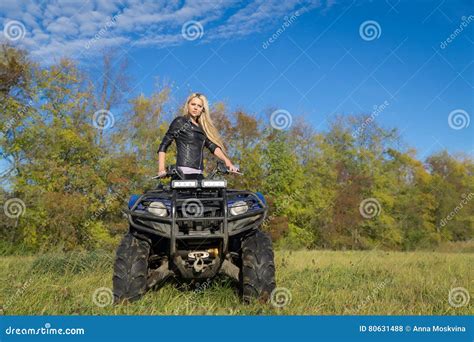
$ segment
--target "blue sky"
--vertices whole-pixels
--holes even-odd
[[[49,64],[65,55],[77,59],[99,79],[101,75],[94,69],[102,48],[111,48],[115,51],[117,65],[123,59],[129,59],[131,96],[141,93],[151,94],[158,79],[172,82],[174,98],[179,104],[191,90],[205,93],[212,102],[225,100],[231,109],[242,109],[261,116],[270,109],[285,109],[295,118],[301,116],[319,130],[326,130],[328,121],[336,114],[371,114],[376,106],[389,103],[374,119],[383,126],[399,128],[406,143],[416,148],[421,159],[440,149],[470,154],[474,152],[473,92],[474,82],[474,2],[469,0],[437,1],[329,1],[179,1],[162,2],[92,1],[40,2],[2,1],[0,19],[4,27],[0,39],[6,39],[5,26],[14,19],[24,26],[24,36],[12,42],[28,49],[40,63]]]

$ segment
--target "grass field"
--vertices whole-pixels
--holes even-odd
[[[410,253],[375,251],[299,251],[295,252],[277,251],[275,256],[277,267],[277,286],[286,289],[276,296],[276,305],[257,303],[246,305],[241,304],[231,283],[222,279],[203,284],[196,290],[184,290],[175,284],[169,283],[157,291],[151,291],[140,301],[125,305],[99,307],[110,302],[108,289],[112,286],[112,267],[114,255],[107,252],[60,254],[54,254],[31,257],[8,256],[0,258],[0,303],[3,314],[12,315],[112,315],[117,314],[142,315],[244,315],[322,315],[333,314],[368,315],[473,315],[473,300],[469,304],[466,292],[451,296],[454,307],[448,300],[450,289],[461,287],[472,293],[474,286],[473,270],[474,253],[414,252]]]

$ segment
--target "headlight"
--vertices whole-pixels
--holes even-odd
[[[165,205],[161,202],[151,202],[149,206],[148,207],[148,212],[157,216],[164,217],[168,215],[168,211]]]
[[[249,208],[246,202],[242,201],[238,201],[230,205],[230,214],[234,216],[243,214],[247,212]]]

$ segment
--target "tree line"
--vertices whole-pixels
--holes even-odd
[[[115,65],[112,54],[105,54],[100,64],[102,77],[97,81],[69,58],[50,66],[42,66],[32,61],[27,52],[5,44],[1,48],[0,81],[0,150],[2,162],[0,201],[4,208],[0,212],[1,249],[4,253],[18,249],[29,251],[60,249],[64,250],[113,248],[128,226],[122,212],[129,195],[155,186],[149,177],[157,173],[157,149],[173,117],[179,113],[181,103],[173,98],[172,87],[165,83],[158,85],[150,96],[141,95],[129,98],[126,65]],[[242,110],[230,111],[224,102],[213,103],[211,116],[223,136],[230,158],[244,170],[245,177],[229,176],[229,186],[263,192],[271,208],[264,228],[271,233],[276,245],[285,248],[384,249],[409,250],[434,247],[446,241],[464,241],[472,239],[474,227],[474,163],[470,156],[439,151],[419,161],[416,151],[405,144],[396,130],[381,127],[373,114],[334,116],[326,131],[317,131],[299,116],[283,117],[293,122],[284,129],[275,125],[272,108],[262,116]],[[174,164],[175,146],[167,154],[167,164]],[[208,153],[206,169],[212,169],[216,163]]]

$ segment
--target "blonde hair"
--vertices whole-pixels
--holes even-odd
[[[198,118],[198,122],[202,127],[208,139],[215,144],[226,154],[226,151],[221,137],[210,116],[209,105],[207,98],[203,95],[199,93],[192,93],[187,99],[184,105],[183,110],[183,115],[190,119],[190,115],[188,112],[188,105],[192,99],[197,98],[201,100],[203,104],[203,109],[200,116]]]

